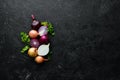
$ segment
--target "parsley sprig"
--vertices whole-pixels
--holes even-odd
[[[22,32],[20,33],[22,42],[26,43],[27,45],[30,41],[30,39],[28,35],[26,34],[28,33]]]
[[[27,45],[26,46],[22,48],[21,53],[23,53],[29,49],[30,47],[31,46]]]
[[[21,53],[23,53],[29,49],[30,48],[29,43],[30,43],[30,39],[28,35],[26,34],[28,33],[22,32],[20,33],[21,39],[21,40],[24,44],[25,42],[25,47],[22,48]]]

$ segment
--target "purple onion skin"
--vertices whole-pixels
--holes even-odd
[[[39,21],[35,20],[34,19],[31,25],[32,29],[37,30],[39,29],[41,25]]]
[[[49,39],[47,35],[42,35],[44,36],[41,36],[39,40],[40,44],[45,44],[49,43]]]
[[[30,42],[30,46],[33,47],[37,48],[41,45],[40,44],[38,39],[31,39]]]

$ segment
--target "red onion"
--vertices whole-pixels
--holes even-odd
[[[48,32],[47,28],[48,30],[47,26],[41,26],[38,31],[39,35],[42,36],[47,34]]]
[[[36,39],[31,39],[30,41],[30,45],[33,47],[38,48],[40,44],[38,40]]]
[[[40,22],[36,20],[33,20],[32,24],[31,25],[32,29],[38,30],[40,26]]]
[[[48,36],[46,35],[42,36],[41,36],[39,40],[40,44],[47,44],[49,41]]]
[[[34,15],[31,15],[32,20],[33,20],[31,25],[32,29],[38,30],[41,25],[41,23],[37,20],[36,20]]]

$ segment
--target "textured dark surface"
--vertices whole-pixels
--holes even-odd
[[[0,0],[0,56],[0,80],[120,80],[120,24],[120,0]],[[54,23],[55,30],[56,34],[54,38],[52,38],[52,52],[53,50],[52,60],[46,63],[38,65],[26,55],[20,54],[20,50],[25,45],[21,43],[19,34],[22,30],[28,32],[30,28],[31,20],[30,15],[33,14],[38,18],[36,19],[43,21],[47,20]]]

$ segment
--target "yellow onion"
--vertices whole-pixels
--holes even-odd
[[[48,61],[48,59],[46,59],[41,56],[37,56],[35,59],[35,62],[38,63],[43,63],[44,61]]]
[[[28,55],[31,57],[36,57],[38,55],[37,52],[37,48],[33,48],[33,47],[28,50]]]

